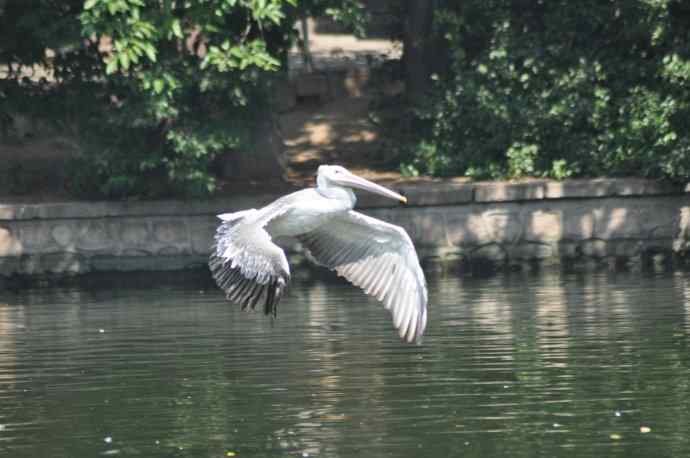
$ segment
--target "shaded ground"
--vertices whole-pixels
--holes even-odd
[[[348,78],[347,93],[320,103],[305,104],[290,112],[282,115],[280,121],[289,166],[287,176],[289,181],[301,185],[312,178],[319,164],[338,163],[363,176],[381,181],[400,180],[400,174],[386,165],[391,159],[387,142],[380,134],[379,129],[369,118],[369,106],[376,90],[369,83],[371,68],[386,59],[399,58],[401,54],[401,44],[389,40],[379,39],[360,40],[351,35],[327,29],[333,24],[319,23],[309,20],[309,47],[315,72],[330,71],[349,71],[355,75]],[[306,70],[302,55],[296,48],[291,51],[290,70],[293,75],[305,74]]]
[[[368,118],[368,106],[372,96],[367,94],[360,97],[351,97],[334,100],[319,107],[305,107],[280,117],[286,153],[289,159],[289,178],[298,179],[314,173],[317,166],[324,163],[338,163],[361,173],[368,173],[389,178],[398,177],[397,173],[383,171],[386,158],[385,150],[386,142],[382,140],[377,128]]]
[[[389,184],[402,181],[438,181],[427,178],[403,178],[391,163],[390,140],[383,138],[377,127],[369,118],[369,105],[374,95],[365,90],[361,95],[354,97],[350,96],[299,105],[296,109],[281,115],[279,121],[287,164],[283,182],[221,180],[219,195],[229,195],[238,193],[284,192],[314,184],[314,175],[319,164],[339,164],[366,178]],[[30,135],[21,141],[0,143],[0,199],[4,202],[40,202],[70,200],[75,198],[64,189],[70,177],[64,166],[70,158],[76,154],[77,148],[68,140],[59,136],[36,138]]]
[[[0,143],[0,199],[4,202],[26,201],[37,202],[71,199],[65,189],[68,178],[65,166],[68,160],[76,154],[77,148],[68,140],[59,136],[52,136],[43,138],[28,137],[20,141],[10,140]]]
[[[386,144],[381,138],[376,126],[368,120],[368,107],[372,95],[366,94],[359,97],[349,97],[323,102],[302,105],[280,117],[280,126],[287,160],[286,181],[282,183],[260,181],[250,182],[226,181],[221,183],[220,193],[255,192],[312,185],[315,172],[319,164],[336,163],[346,166],[356,173],[378,181],[394,181],[400,179],[400,174],[385,165],[388,158]],[[77,153],[77,148],[64,139],[56,136],[48,138],[27,138],[21,141],[0,143],[0,198],[4,201],[38,201],[65,200],[73,197],[64,189],[69,177],[65,169],[66,162]]]

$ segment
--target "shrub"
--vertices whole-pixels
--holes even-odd
[[[26,113],[49,120],[62,131],[69,130],[78,141],[82,154],[71,168],[70,190],[83,195],[120,197],[126,195],[209,194],[216,184],[210,168],[216,154],[248,144],[248,135],[256,117],[268,111],[268,90],[273,72],[279,68],[292,37],[296,0],[268,0],[264,1],[220,0],[179,2],[140,0],[70,0],[63,2],[28,0],[24,2],[8,2],[0,15],[0,59],[8,68],[7,75],[0,80],[0,113]],[[25,76],[30,69],[38,69],[45,74],[43,78]]]
[[[684,180],[690,179],[690,41],[690,4],[670,0],[550,1],[506,0],[467,0],[460,2],[445,1],[434,17],[434,29],[448,44],[447,71],[434,75],[433,91],[426,106],[418,107],[417,115],[424,129],[404,167],[408,173],[461,174],[479,177],[547,176],[557,178],[600,175],[632,175]]]

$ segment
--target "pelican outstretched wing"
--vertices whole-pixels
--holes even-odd
[[[302,244],[306,247],[316,263],[332,269],[355,285],[361,287],[368,294],[376,297],[391,312],[394,325],[398,330],[401,338],[409,342],[420,339],[425,329],[427,316],[427,291],[425,278],[420,266],[413,244],[404,229],[354,211],[350,211],[334,217],[316,229],[298,237]]]
[[[290,277],[289,265],[282,249],[273,243],[270,236],[263,227],[271,220],[280,214],[266,215],[254,209],[218,216],[223,221],[217,230],[209,264],[212,274],[219,287],[224,290],[228,299],[240,303],[243,309],[250,307],[254,310],[258,304],[263,305],[265,314],[276,314],[276,307],[286,287]]]

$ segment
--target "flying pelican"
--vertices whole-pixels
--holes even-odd
[[[368,191],[406,203],[406,197],[353,174],[341,166],[323,165],[318,168],[316,187],[304,189],[281,197],[265,207],[218,215],[222,222],[217,230],[209,265],[214,278],[228,299],[241,304],[243,310],[261,303],[266,314],[273,314],[290,278],[290,268],[283,250],[273,243],[272,237],[289,236],[297,238],[306,250],[309,258],[319,265],[327,267],[376,298],[391,312],[394,326],[398,330],[400,338],[408,342],[420,341],[426,326],[427,314],[427,294],[426,281],[411,240],[403,228],[353,211],[356,201],[352,188]]]

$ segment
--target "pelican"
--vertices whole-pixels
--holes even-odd
[[[238,303],[245,309],[262,305],[265,313],[275,316],[277,305],[290,279],[290,267],[282,249],[273,242],[273,238],[287,236],[295,238],[300,241],[311,261],[334,271],[379,300],[390,311],[394,325],[401,339],[408,342],[419,342],[424,332],[427,319],[427,294],[426,281],[411,239],[403,228],[353,211],[356,201],[352,188],[364,190],[406,203],[405,197],[393,191],[353,174],[343,167],[335,165],[322,165],[317,169],[317,187],[304,189],[281,197],[265,207],[217,215],[221,222],[217,230],[209,264],[213,277],[228,299]]]

